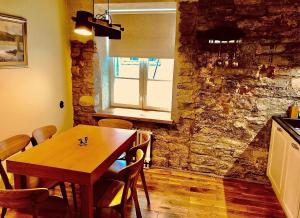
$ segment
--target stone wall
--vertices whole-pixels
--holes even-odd
[[[95,72],[97,60],[96,61],[97,55],[95,45],[92,40],[88,41],[85,43],[74,40],[75,41],[71,41],[71,48],[72,66],[71,70],[72,74],[72,86],[73,98],[74,120],[74,125],[81,124],[96,124],[92,116],[95,111],[94,109],[95,103],[95,93],[94,88]]]
[[[220,1],[202,0],[198,2],[185,1],[180,3],[179,8],[180,15],[179,34],[180,45],[177,59],[178,63],[177,106],[179,121],[176,126],[176,130],[157,130],[157,139],[154,145],[154,164],[164,166],[185,169],[222,176],[235,177],[251,180],[265,181],[270,133],[271,116],[277,114],[285,114],[288,107],[295,102],[299,103],[300,92],[299,88],[300,68],[300,6],[299,1],[258,0],[232,0]],[[218,57],[218,53],[209,51],[204,45],[203,40],[198,37],[199,33],[227,22],[233,23],[246,34],[237,50],[237,59],[240,65],[238,68],[222,67],[216,67],[215,62]]]
[[[155,124],[135,123],[137,127],[148,128],[154,132],[153,151],[153,165],[193,171],[214,175],[266,182],[266,169],[270,134],[271,116],[278,114],[284,115],[288,107],[295,102],[300,104],[300,5],[298,0],[213,0],[203,0],[199,1],[179,1],[179,17],[176,58],[177,69],[176,100],[175,114],[178,119],[173,126]],[[93,96],[92,72],[93,50],[94,43],[81,44],[77,42],[72,42],[72,63],[75,123],[96,123],[89,117],[94,107],[80,105],[80,96]],[[215,62],[218,57],[218,52],[205,48],[202,40],[198,38],[198,33],[214,27],[225,22],[231,22],[244,31],[246,35],[237,50],[238,68],[222,67],[216,67]]]

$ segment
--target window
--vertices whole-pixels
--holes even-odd
[[[172,86],[174,63],[173,59],[143,58],[126,58],[114,57],[113,60],[111,92],[111,105],[114,106],[121,107],[145,109],[167,111],[171,111],[172,97]]]

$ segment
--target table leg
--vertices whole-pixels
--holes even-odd
[[[14,175],[14,187],[15,189],[19,189],[26,188],[26,177],[21,175],[15,174]]]
[[[93,218],[93,186],[91,185],[82,185],[80,186],[81,198],[81,217],[84,218]]]

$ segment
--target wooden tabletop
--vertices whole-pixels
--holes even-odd
[[[62,181],[74,182],[80,184],[91,184],[117,159],[120,154],[129,148],[128,146],[133,143],[136,137],[136,130],[130,130],[93,126],[83,125],[79,125],[66,131],[39,145],[8,159],[7,162],[7,170],[15,174],[50,178]],[[88,145],[84,146],[79,146],[78,138],[88,137]]]

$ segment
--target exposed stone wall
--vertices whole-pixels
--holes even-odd
[[[277,114],[285,114],[288,106],[295,102],[299,103],[300,92],[299,88],[300,68],[300,8],[299,1],[255,0],[215,1],[204,0],[197,2],[182,1],[179,6],[180,17],[179,32],[180,47],[177,59],[178,63],[177,106],[179,121],[176,126],[177,130],[169,130],[159,129],[155,130],[157,139],[154,144],[153,158],[156,165],[185,169],[222,176],[235,177],[252,180],[265,181],[270,132],[271,116]],[[204,31],[229,21],[234,23],[247,34],[238,48],[237,56],[240,66],[236,68],[216,67],[215,63],[219,53],[207,51],[198,37],[197,31]]]
[[[178,118],[174,126],[142,123],[135,123],[136,126],[150,129],[154,132],[153,153],[153,165],[188,170],[215,175],[232,177],[263,182],[267,181],[265,176],[267,163],[271,120],[271,115],[284,114],[293,102],[300,104],[300,5],[298,0],[226,0],[222,1],[203,0],[199,1],[179,1],[178,51],[176,51],[177,74],[176,95],[177,106],[174,111]],[[72,41],[74,110],[75,123],[96,123],[89,115],[93,110],[92,106],[80,106],[80,96],[93,96],[93,76],[92,63],[94,48],[94,43],[82,44]],[[237,58],[239,62],[239,68],[216,67],[214,63],[218,57],[218,53],[204,49],[203,43],[197,36],[197,31],[203,31],[223,23],[225,21],[232,21],[247,34],[237,51]]]
[[[72,74],[72,87],[73,97],[74,119],[74,125],[81,124],[95,124],[95,121],[92,116],[92,113],[94,113],[95,100],[94,95],[95,97],[94,89],[95,71],[96,67],[95,67],[97,55],[95,46],[94,42],[91,40],[85,43],[77,41],[71,41],[71,48],[72,66],[71,70]]]

